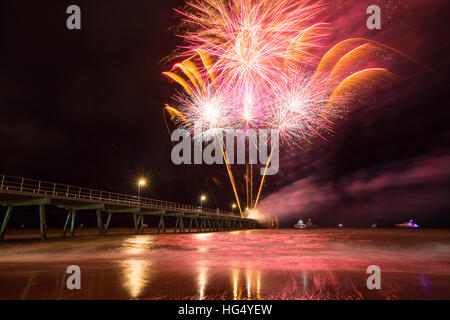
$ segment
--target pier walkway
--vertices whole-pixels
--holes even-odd
[[[42,240],[46,239],[46,207],[53,206],[65,209],[66,217],[62,232],[64,238],[69,231],[71,238],[75,236],[77,213],[81,211],[88,213],[96,214],[97,218],[98,234],[103,235],[107,234],[113,215],[120,214],[129,214],[133,220],[134,234],[144,234],[144,217],[150,215],[159,215],[159,223],[157,227],[157,233],[166,233],[165,219],[175,219],[174,233],[224,231],[257,228],[258,224],[255,220],[239,216],[232,213],[195,206],[164,201],[148,198],[68,185],[10,176],[2,175],[0,185],[0,205],[7,208],[3,219],[0,231],[0,240],[3,240],[11,216],[15,207],[26,206],[37,206],[40,219],[40,231]],[[106,224],[102,223],[102,213],[106,213]]]

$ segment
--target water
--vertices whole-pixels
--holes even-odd
[[[141,235],[85,236],[73,239],[50,239],[46,241],[6,241],[0,244],[0,299],[436,299],[450,299],[450,232],[446,230],[334,229],[311,229],[307,230],[255,230],[228,232],[175,235]],[[67,290],[65,269],[72,264],[78,265],[82,271],[81,290]],[[368,266],[374,264],[381,268],[381,290],[369,290],[366,285]]]

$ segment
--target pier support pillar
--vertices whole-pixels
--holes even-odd
[[[185,233],[185,230],[183,218],[184,217],[180,216],[180,229],[181,233]]]
[[[68,212],[63,230],[62,237],[64,238],[66,235],[68,229],[69,223],[71,217],[72,211],[72,210],[71,208]]]
[[[195,224],[197,227],[198,230],[198,223],[197,218],[191,217],[191,220],[189,222],[189,226],[188,230],[189,234],[191,232],[192,224],[194,221],[195,219]]]
[[[47,229],[46,223],[46,219],[45,206],[46,205],[42,204],[40,205],[39,206],[40,225],[40,228],[41,240],[45,240],[46,236],[46,227]]]
[[[208,217],[206,220],[207,221],[208,229],[209,233],[211,230],[211,221]]]
[[[0,240],[3,240],[4,236],[6,232],[7,226],[11,216],[13,208],[13,206],[8,206],[5,216],[3,220],[2,226],[0,230]]]
[[[138,233],[138,220],[136,214],[133,213],[132,215],[133,217],[134,227],[135,229],[134,234],[137,235]]]
[[[183,218],[182,216],[177,216],[177,218],[175,226],[174,233],[177,233],[177,229],[179,229],[179,233],[184,233],[185,231],[184,225]]]
[[[191,228],[193,223],[193,219],[191,216],[189,223],[188,229],[188,233],[192,232],[191,231]]]
[[[103,234],[106,235],[109,229],[111,219],[112,215],[112,213],[109,213],[107,219],[105,227]]]
[[[162,229],[163,233],[167,233],[166,232],[165,226],[164,219],[163,215],[160,215],[160,219],[157,231],[157,233],[161,233],[160,232]]]
[[[98,231],[99,235],[102,235],[103,234],[103,230],[102,219],[101,211],[100,209],[96,209],[97,221],[98,227]]]
[[[144,234],[144,215],[139,215],[138,220],[139,233],[142,234]]]
[[[76,220],[76,209],[72,209],[71,222],[71,226],[70,235],[72,238],[75,236],[75,232],[76,224],[75,226]]]
[[[174,233],[177,233],[177,231],[179,223],[179,216],[177,216],[176,223],[174,229]]]

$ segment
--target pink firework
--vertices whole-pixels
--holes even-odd
[[[256,88],[260,88],[277,82],[283,69],[287,66],[294,64],[311,62],[316,60],[312,50],[318,46],[322,38],[326,36],[327,25],[322,23],[312,23],[322,7],[319,1],[277,0],[206,0],[187,2],[187,8],[185,12],[177,11],[184,16],[184,20],[190,27],[190,31],[181,36],[187,41],[183,55],[188,56],[199,49],[215,60],[210,71],[217,73],[217,81],[232,83],[238,87],[244,87],[250,84]]]
[[[225,129],[280,129],[281,141],[291,146],[298,146],[304,141],[312,141],[314,137],[326,138],[326,133],[332,132],[333,121],[356,92],[375,81],[380,81],[392,76],[385,68],[358,69],[361,65],[354,62],[368,60],[384,45],[365,39],[347,39],[335,45],[324,55],[317,55],[318,48],[324,48],[324,41],[329,32],[329,24],[318,21],[318,15],[324,7],[320,1],[304,0],[196,0],[187,2],[185,11],[177,11],[184,16],[184,25],[188,29],[182,36],[186,42],[179,56],[185,59],[175,65],[171,72],[164,73],[184,87],[186,94],[177,95],[178,110],[184,115],[180,123],[192,129],[195,123],[201,123],[201,137],[207,139]],[[182,70],[184,77],[175,73]]]

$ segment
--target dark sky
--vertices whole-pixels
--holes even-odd
[[[134,194],[136,177],[148,176],[150,183],[144,194],[155,198],[195,204],[201,193],[208,193],[209,206],[229,209],[233,196],[223,166],[174,166],[170,159],[171,142],[164,123],[162,108],[177,87],[160,75],[171,66],[163,61],[180,42],[170,29],[179,22],[172,8],[183,6],[183,1],[115,0],[80,1],[48,0],[39,1],[3,0],[2,5],[2,65],[0,71],[0,172],[7,174]],[[282,158],[280,175],[268,178],[264,204],[285,202],[289,207],[280,213],[287,222],[306,215],[316,217],[323,224],[332,224],[338,221],[365,223],[375,220],[385,224],[418,217],[424,224],[449,226],[450,154],[448,123],[450,119],[448,91],[450,82],[406,59],[395,58],[390,63],[393,70],[403,78],[400,83],[377,90],[357,107],[349,111],[338,125],[335,135],[297,152],[286,152]],[[448,43],[449,26],[447,1],[399,1],[335,1],[322,17],[335,26],[331,45],[348,37],[361,36],[384,42],[422,61],[448,78],[450,74]],[[379,4],[383,13],[383,30],[369,32],[365,27],[365,8],[370,4]],[[66,28],[66,7],[77,3],[82,9],[82,30],[72,31]],[[304,203],[313,193],[315,201]]]
[[[174,87],[161,77],[161,72],[168,68],[159,62],[175,48],[176,38],[167,29],[176,23],[173,10],[180,2],[168,1],[77,1],[82,10],[82,31],[71,31],[66,28],[66,8],[74,1],[43,1],[31,4],[27,1],[7,1],[4,5],[3,33],[3,61],[1,73],[2,93],[1,140],[2,154],[1,169],[9,174],[128,192],[134,191],[134,178],[143,175],[151,175],[153,192],[160,197],[178,199],[167,192],[168,187],[175,191],[193,177],[188,173],[183,175],[186,181],[176,183],[185,170],[170,165],[170,142],[162,116],[162,104],[168,101]]]

